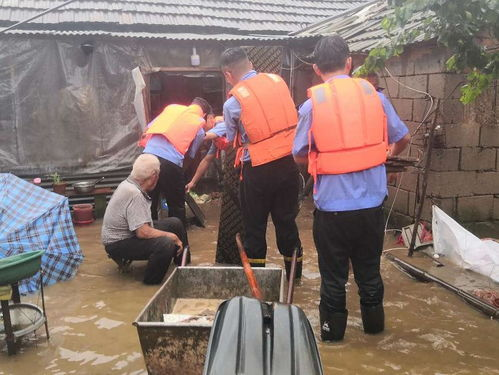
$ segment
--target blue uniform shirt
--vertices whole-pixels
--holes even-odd
[[[355,210],[376,207],[382,203],[387,194],[386,170],[384,164],[363,171],[334,175],[318,175],[314,195],[314,201],[318,210],[331,212]],[[293,155],[302,156],[307,156],[309,148],[309,132],[312,122],[312,102],[310,98],[299,108],[299,119],[293,146]],[[398,142],[408,133],[408,129],[400,119],[390,102],[383,94],[378,92],[387,120],[388,140],[390,144]],[[348,75],[339,75],[332,78],[337,79],[348,78]],[[314,141],[312,136],[312,147],[314,147]]]
[[[184,155],[183,155],[162,135],[154,134],[148,142],[143,152],[152,154],[167,160],[181,167],[183,166]],[[196,135],[189,148],[186,154],[193,158],[194,158],[199,148],[202,144],[204,139],[205,133],[203,129],[201,128]]]
[[[211,129],[206,133],[213,133],[217,135],[218,137],[222,137],[226,135],[226,126],[224,122],[219,122]],[[217,148],[214,141],[212,141],[212,143],[207,153],[207,155],[212,155],[216,153],[217,152]]]
[[[223,115],[227,130],[227,137],[230,142],[232,142],[236,136],[238,131],[241,136],[241,140],[243,144],[248,143],[249,139],[243,126],[240,121],[241,111],[241,106],[237,99],[233,95],[224,103],[223,110]],[[257,75],[257,73],[255,70],[251,70],[244,75],[240,80],[246,80],[253,77]],[[250,161],[249,151],[245,148],[242,158],[242,162]]]

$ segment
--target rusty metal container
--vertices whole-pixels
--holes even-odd
[[[136,326],[148,373],[152,375],[161,374],[169,374],[198,375],[202,373],[206,354],[210,331],[213,323],[214,316],[203,319],[198,319],[194,315],[191,320],[176,322],[164,322],[164,314],[171,314],[178,299],[229,299],[235,296],[244,296],[251,297],[251,292],[242,267],[179,267],[174,270],[167,280],[147,304],[133,323]],[[265,301],[274,302],[283,302],[285,279],[281,268],[253,268],[254,273],[261,289]]]

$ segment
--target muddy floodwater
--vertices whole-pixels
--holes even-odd
[[[437,285],[414,281],[394,267],[387,259],[383,259],[382,268],[385,284],[386,331],[380,335],[368,336],[363,333],[356,285],[351,277],[348,287],[348,307],[350,312],[345,340],[339,344],[319,344],[325,374],[499,374],[499,325]],[[131,323],[159,286],[144,286],[141,281],[146,262],[134,262],[132,274],[119,274],[115,265],[106,255],[100,243],[100,220],[88,226],[76,228],[85,259],[75,279],[46,288],[46,307],[51,338],[47,342],[43,328],[36,335],[24,340],[18,355],[8,357],[4,343],[0,343],[0,375],[14,374],[24,375],[47,374],[55,375],[76,374],[147,374],[136,330]],[[303,278],[295,293],[294,302],[304,309],[317,335],[318,329],[318,310],[320,277],[311,233],[312,221],[312,202],[305,202],[299,217],[299,227],[305,252]],[[193,265],[207,265],[214,262],[219,209],[219,200],[202,205],[208,219],[206,228],[193,228],[189,231]],[[273,227],[269,225],[269,258],[272,265],[283,265],[274,241]],[[393,238],[387,235],[386,247],[394,246]],[[41,303],[37,295],[22,300]],[[211,308],[210,302],[197,308]],[[185,312],[186,307],[177,306]]]

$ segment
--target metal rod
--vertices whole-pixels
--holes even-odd
[[[187,266],[186,265],[187,261],[187,257],[189,250],[189,246],[185,246],[183,250],[182,258],[181,263],[181,267]]]
[[[417,208],[415,221],[410,245],[408,253],[409,258],[410,256],[411,258],[414,252],[416,239],[418,232],[418,227],[421,220],[422,213],[423,207],[425,200],[427,188],[427,184],[431,160],[433,145],[433,141],[436,125],[437,127],[438,109],[439,111],[440,100],[438,100],[436,105],[435,114],[433,121],[430,128],[426,153],[426,157],[423,174],[423,183],[421,196],[421,200]]]
[[[243,267],[251,289],[251,291],[254,297],[262,301],[263,297],[257,281],[250,264],[246,254],[242,243],[241,238],[239,233],[236,233],[236,243],[238,247]]]
[[[499,309],[492,306],[484,302],[471,294],[444,281],[430,274],[425,271],[402,260],[386,252],[385,256],[389,259],[397,264],[414,277],[428,281],[432,281],[462,297],[467,302],[492,318],[497,319],[499,318]]]
[[[29,22],[46,14],[63,7],[77,0],[69,0],[65,2],[54,7],[48,9],[36,15],[29,18],[16,23],[15,24],[1,30],[0,29],[0,34],[2,34],[19,26]]]
[[[43,277],[43,272],[44,271],[40,270],[40,286],[42,301],[42,306],[44,318],[45,319],[44,323],[46,332],[47,340],[51,339],[50,338],[48,326],[47,316],[45,306],[44,296]]]
[[[9,300],[1,300],[1,306],[3,319],[4,323],[5,336],[6,344],[7,342],[8,355],[14,355],[17,351],[17,347],[13,329],[11,321],[10,313]]]
[[[293,252],[291,264],[289,277],[288,284],[288,290],[286,302],[288,304],[292,304],[293,300],[294,286],[295,279],[296,269],[298,254],[298,248],[295,248],[294,252]]]

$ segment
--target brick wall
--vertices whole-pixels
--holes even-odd
[[[427,202],[424,207],[423,219],[431,220],[431,202],[437,204],[449,214],[461,222],[494,222],[499,226],[499,97],[496,85],[481,96],[474,104],[465,106],[460,103],[459,98],[460,94],[459,87],[464,78],[460,75],[445,72],[445,62],[449,54],[443,49],[431,44],[424,44],[414,47],[400,57],[390,60],[387,66],[392,75],[403,84],[430,93],[435,99],[441,99],[440,112],[438,122],[440,126],[435,139],[427,193]],[[385,87],[385,94],[390,98],[400,117],[408,126],[411,132],[415,132],[429,106],[429,102],[425,95],[411,90],[395,82],[386,74],[381,79],[381,86]],[[417,174],[414,170],[402,174],[401,187],[394,205],[394,218],[400,222],[410,222],[413,216],[416,199]],[[413,137],[411,155],[421,155],[424,146],[427,128],[424,124]],[[396,186],[389,186],[389,205],[393,202]]]

